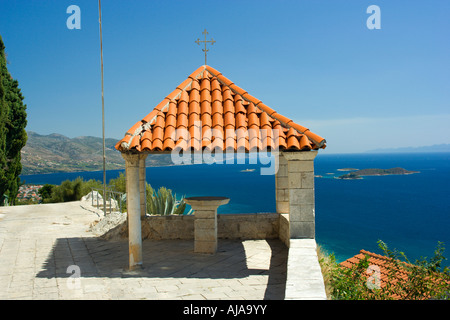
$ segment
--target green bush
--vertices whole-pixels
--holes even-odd
[[[42,187],[39,192],[42,197],[42,201],[45,203],[54,203],[61,202],[76,201],[80,200],[83,196],[91,192],[91,188],[101,188],[102,184],[100,181],[92,179],[85,182],[80,176],[74,180],[66,180],[62,182],[60,186],[47,184]]]
[[[114,179],[110,179],[109,183],[108,184],[108,188],[114,191],[119,192],[126,193],[126,177],[124,173],[122,172],[121,171],[118,177]]]
[[[86,195],[92,191],[92,188],[99,189],[103,189],[103,185],[102,182],[98,180],[92,179],[85,181],[81,178],[78,179],[81,179],[81,188],[80,192],[81,194],[80,198]],[[101,194],[103,193],[102,191]]]
[[[51,199],[53,191],[53,190],[55,187],[55,185],[48,184],[44,184],[38,191],[42,199],[42,202],[48,202],[50,198]]]
[[[81,189],[82,179],[78,178],[73,181],[67,180],[63,181],[60,186],[54,188],[52,193],[51,202],[64,202],[80,200],[83,195],[81,193]]]
[[[97,189],[103,197],[103,186],[101,181],[93,179],[86,181],[79,177],[73,181],[69,180],[63,181],[60,186],[47,184],[42,187],[39,191],[44,203],[51,203],[73,201],[78,201],[85,195],[91,192],[92,188]],[[183,197],[178,201],[176,197],[172,192],[173,191],[162,186],[157,192],[146,182],[146,193],[147,211],[149,214],[168,215],[174,214],[179,215],[184,213],[186,209],[186,204]],[[110,180],[107,189],[118,192],[126,193],[126,179],[125,174],[121,172],[117,178]],[[126,199],[122,204],[122,210],[126,212]],[[192,214],[191,210],[186,214]],[[121,199],[115,199],[119,201]]]

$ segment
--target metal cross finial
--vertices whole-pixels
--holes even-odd
[[[203,40],[201,41],[199,38],[195,41],[199,46],[202,41],[203,42],[205,46],[205,48],[201,50],[205,53],[205,66],[207,63],[207,51],[208,53],[209,49],[207,49],[207,44],[208,42],[211,43],[212,46],[216,41],[214,41],[211,37],[211,40],[206,40],[206,36],[208,33],[205,28],[205,30],[201,33],[205,35],[205,40]]]

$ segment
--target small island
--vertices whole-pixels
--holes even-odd
[[[347,174],[340,176],[334,178],[338,179],[363,179],[362,177],[353,172]]]
[[[359,170],[337,177],[337,179],[362,179],[362,176],[373,176],[394,175],[404,175],[416,173],[420,173],[417,171],[411,171],[398,167],[395,168],[387,169],[370,168],[372,169],[363,169]]]

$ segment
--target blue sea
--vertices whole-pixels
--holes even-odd
[[[315,177],[316,225],[316,241],[330,253],[334,253],[339,262],[355,255],[362,249],[382,254],[376,242],[381,239],[392,249],[403,251],[412,263],[420,257],[432,257],[438,241],[444,242],[447,248],[445,255],[450,260],[450,153],[404,154],[336,154],[319,153],[315,160],[315,174],[322,177]],[[260,175],[260,169],[268,166],[263,164],[249,164],[248,158],[245,164],[198,164],[181,166],[147,167],[147,181],[154,189],[164,186],[173,190],[179,196],[225,196],[230,198],[229,204],[219,207],[218,214],[236,213],[275,212],[275,183],[273,175]],[[386,168],[399,167],[420,173],[408,175],[372,176],[359,180],[342,180],[333,178],[346,173],[337,170],[341,168]],[[30,184],[60,184],[63,180],[79,178],[103,180],[102,171],[93,172],[61,173],[21,176],[22,180]],[[107,171],[107,180],[117,177],[122,170]],[[449,260],[443,264],[450,266]]]

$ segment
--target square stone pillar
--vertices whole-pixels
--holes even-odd
[[[278,171],[276,172],[275,179],[276,201],[276,212],[280,214],[285,214],[289,213],[289,200],[288,177],[288,164],[287,160],[282,153],[278,153],[274,161],[278,161]]]
[[[142,258],[142,248],[141,225],[141,211],[140,188],[140,169],[140,160],[141,154],[121,153],[126,162],[126,178],[127,200],[127,210],[129,241],[129,269],[132,270],[142,266],[143,263]]]
[[[147,157],[147,154],[139,154],[139,176],[140,196],[140,205],[141,217],[145,217],[146,213],[146,166],[145,161]]]
[[[276,190],[277,212],[281,214],[288,214],[290,239],[307,238],[315,239],[315,211],[314,188],[314,159],[317,155],[317,151],[301,151],[299,152],[281,152],[279,159],[279,169],[276,178]]]
[[[194,252],[199,253],[215,254],[217,250],[217,208],[221,205],[228,203],[230,199],[223,197],[191,197],[184,199],[187,204],[191,205],[194,211],[195,218],[194,225]]]

